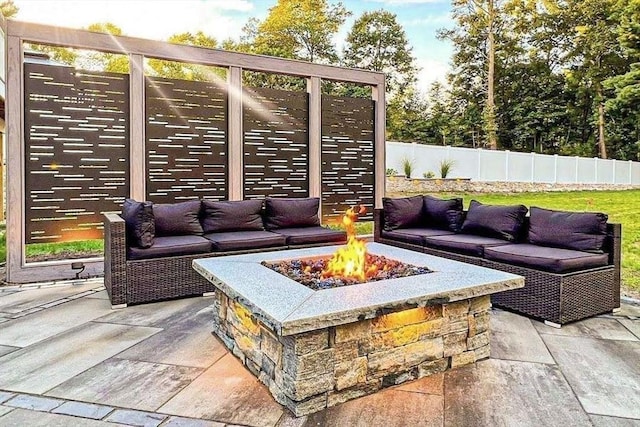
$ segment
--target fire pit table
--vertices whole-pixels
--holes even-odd
[[[433,270],[429,273],[320,290],[316,291],[260,264],[266,262],[330,256],[339,246],[332,246],[199,259],[193,262],[194,269],[216,286],[213,330],[223,342],[270,391],[276,400],[287,407],[298,417],[377,391],[383,388],[471,363],[489,356],[489,334],[490,294],[524,286],[524,279],[520,276],[375,243],[368,243],[368,253]]]

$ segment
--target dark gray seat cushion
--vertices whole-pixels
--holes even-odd
[[[381,237],[413,244],[420,245],[424,245],[424,241],[425,237],[448,235],[452,235],[455,234],[451,231],[433,228],[403,228],[390,231],[381,231]]]
[[[189,235],[175,236],[155,237],[153,246],[145,248],[132,247],[128,248],[128,259],[132,260],[136,260],[176,256],[197,254],[202,253],[209,253],[211,250],[211,242],[201,236]]]
[[[573,250],[540,246],[522,243],[524,244],[511,244],[485,248],[484,257],[489,260],[557,273],[562,273],[604,266],[608,264],[608,254],[597,254]]]
[[[506,241],[501,239],[476,235],[458,234],[454,234],[452,235],[448,235],[428,237],[425,238],[425,242],[426,246],[447,251],[463,254],[474,255],[472,256],[482,257],[486,246],[494,246],[505,245]]]
[[[270,230],[285,228],[310,227],[320,225],[320,220],[318,215],[320,200],[319,198],[275,198],[267,197],[265,200],[264,221],[265,229]]]
[[[425,218],[424,225],[431,228],[438,229],[445,229],[457,232],[459,231],[464,217],[463,204],[462,198],[442,199],[426,195],[423,200],[424,202],[424,214]]]
[[[319,226],[315,227],[289,228],[273,230],[273,232],[284,236],[288,245],[298,245],[324,243],[344,243],[347,239],[346,233],[343,231],[330,229],[324,227]]]
[[[202,225],[205,233],[248,230],[257,231],[264,229],[261,215],[263,200],[223,201],[218,201],[202,200],[203,212],[203,216]]]
[[[602,248],[606,237],[608,216],[606,214],[598,213],[555,211],[536,207],[532,207],[530,211],[530,222],[528,239],[530,243],[542,246],[554,247],[582,251],[597,252],[602,253]]]
[[[204,236],[207,240],[211,242],[214,251],[226,252],[227,251],[248,250],[269,247],[286,246],[285,237],[272,232],[264,231],[233,231],[231,232],[209,233]]]
[[[201,204],[200,200],[192,200],[183,202],[168,204],[154,204],[153,208],[156,236],[203,235],[203,230],[199,218],[200,214]]]
[[[474,200],[472,200],[460,231],[466,234],[472,234],[498,238],[512,242],[518,240],[521,236],[527,210],[526,206],[520,205],[513,205],[509,206],[499,205],[486,205]]]
[[[410,228],[418,226],[424,221],[423,210],[423,196],[415,196],[403,198],[383,198],[384,218],[384,230],[391,231],[400,228]]]

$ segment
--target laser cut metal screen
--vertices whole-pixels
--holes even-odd
[[[309,109],[308,94],[304,92],[294,92],[264,88],[245,88],[243,96],[244,162],[244,199],[262,198],[266,196],[283,197],[305,197],[309,195],[308,184],[308,123]]]
[[[374,101],[367,99],[322,95],[322,163],[321,167],[322,181],[322,213],[323,221],[332,222],[340,219],[348,207],[361,204],[367,208],[367,214],[360,216],[360,220],[372,220],[374,204]]]
[[[191,81],[149,77],[146,84],[146,103],[147,199],[157,203],[171,203],[184,200],[201,198],[217,200],[225,200],[228,194],[227,175],[227,93],[226,84],[222,83]]]
[[[66,66],[25,63],[25,100],[25,235],[26,243],[54,242],[102,238],[103,212],[120,210],[120,205],[129,192],[129,76],[125,74],[89,72],[80,71]]]

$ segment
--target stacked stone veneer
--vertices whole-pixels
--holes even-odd
[[[489,320],[490,298],[485,296],[453,303],[404,310],[352,323],[322,328],[317,330],[288,336],[280,336],[259,320],[243,305],[218,291],[215,304],[214,331],[251,372],[265,384],[278,402],[286,406],[297,416],[308,414],[391,386],[471,363],[489,356]]]

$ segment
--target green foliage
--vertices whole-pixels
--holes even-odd
[[[0,2],[0,12],[5,18],[9,18],[13,17],[18,13],[19,9],[14,3],[13,0],[7,0]]]
[[[343,56],[343,62],[345,66],[384,72],[386,76],[387,93],[393,96],[404,93],[415,84],[417,69],[413,55],[403,27],[398,23],[396,15],[387,11],[380,10],[371,12],[364,12],[354,23],[346,38],[346,46]]]
[[[407,178],[411,178],[412,173],[414,168],[414,164],[413,160],[407,157],[404,157],[401,161],[403,169],[404,174]]]
[[[386,176],[393,176],[397,175],[397,171],[395,169],[391,168],[387,168],[386,171]]]
[[[435,173],[432,171],[428,171],[423,173],[423,177],[426,179],[431,179],[435,177]]]
[[[28,244],[25,248],[27,261],[39,261],[63,259],[76,258],[84,258],[99,257],[103,255],[104,251],[104,241],[101,239],[88,240],[71,242],[51,243],[44,243]]]
[[[444,159],[440,161],[439,165],[440,175],[442,179],[443,179],[447,178],[452,169],[455,164],[455,161],[451,159]]]

